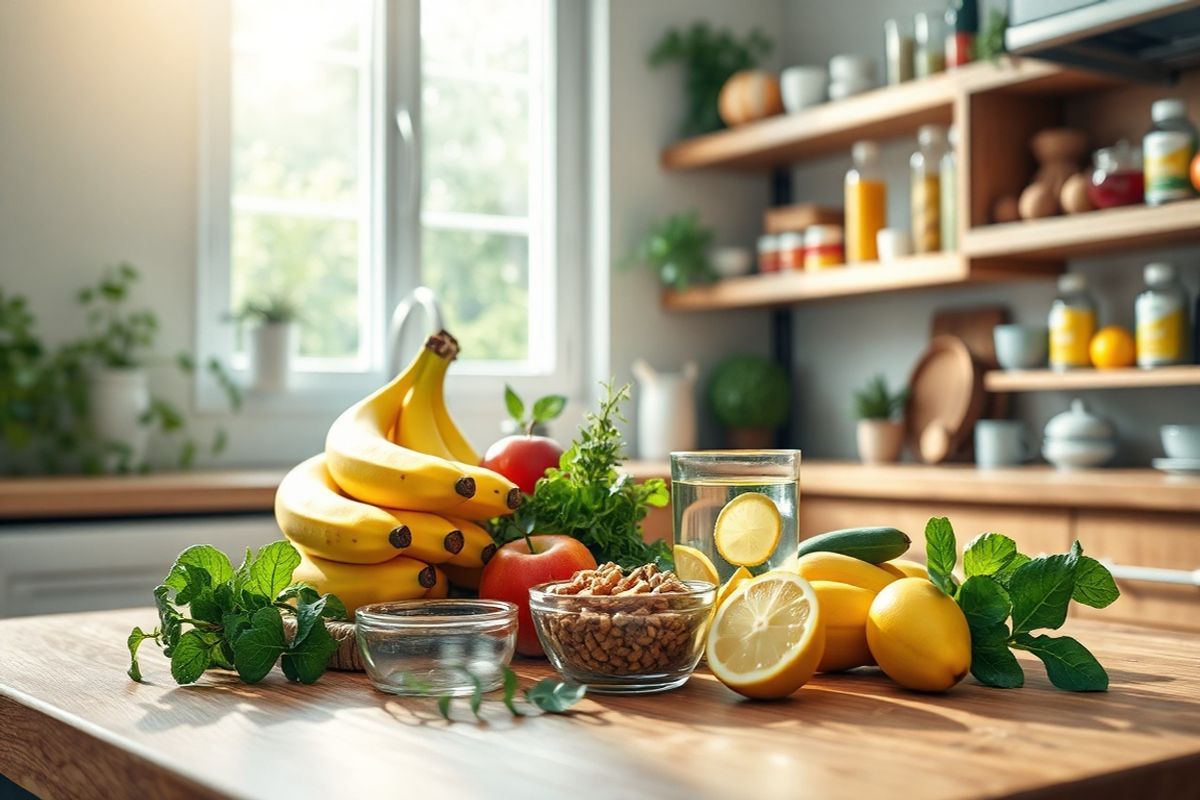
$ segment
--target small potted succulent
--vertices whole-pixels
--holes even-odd
[[[765,449],[774,446],[775,432],[787,421],[791,404],[790,385],[785,371],[769,359],[758,356],[740,355],[730,357],[718,364],[709,379],[707,395],[710,408],[718,422],[726,431],[728,446],[734,449]]]
[[[235,322],[249,326],[247,344],[251,378],[250,385],[255,392],[274,393],[287,390],[291,371],[291,360],[296,348],[295,329],[300,316],[297,306],[286,294],[269,294],[257,300],[248,300],[230,316]]]
[[[653,228],[638,245],[634,253],[619,265],[623,268],[642,265],[654,273],[664,287],[682,291],[694,285],[711,283],[718,277],[711,260],[709,251],[714,239],[714,230],[703,224],[695,210],[672,215]]]
[[[908,388],[903,388],[894,393],[890,392],[884,375],[875,375],[865,387],[854,394],[855,412],[858,419],[856,434],[859,457],[865,463],[893,463],[899,460],[903,444],[904,434],[903,421],[898,418],[908,398]]]

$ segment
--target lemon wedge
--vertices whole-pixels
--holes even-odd
[[[675,545],[673,549],[673,557],[675,564],[675,573],[683,581],[706,581],[717,586],[721,585],[716,568],[710,559],[701,550],[685,545]]]
[[[763,493],[751,492],[739,495],[724,506],[718,515],[714,530],[714,541],[719,554],[731,564],[742,566],[757,566],[767,561],[776,550],[782,531],[782,519],[777,505]]]
[[[706,646],[707,661],[712,672],[726,686],[747,697],[763,699],[781,698],[792,694],[812,677],[825,649],[825,630],[816,593],[808,581],[792,573],[772,571],[752,580],[742,582],[718,609],[709,629]]]
[[[713,607],[714,611],[722,605],[725,600],[737,589],[740,584],[753,578],[752,574],[745,566],[739,566],[738,568],[726,583],[721,587],[717,593]]]

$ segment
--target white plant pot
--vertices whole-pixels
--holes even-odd
[[[882,419],[860,419],[857,424],[857,445],[860,458],[866,464],[893,463],[899,461],[904,439],[904,427],[902,422]]]
[[[119,445],[127,449],[127,465],[132,469],[144,463],[150,432],[139,420],[148,409],[150,402],[147,373],[142,367],[125,368],[97,368],[88,375],[88,420],[92,433],[101,443]],[[108,472],[116,471],[124,459],[120,453],[104,452],[101,465]]]
[[[636,359],[631,368],[638,382],[637,452],[640,458],[651,460],[666,459],[672,451],[696,450],[697,423],[694,395],[698,369],[694,362],[688,362],[680,373],[658,373],[643,359]]]
[[[294,332],[295,328],[294,323],[267,323],[249,330],[249,358],[252,389],[257,392],[268,393],[279,393],[288,389],[292,355],[296,345]]]

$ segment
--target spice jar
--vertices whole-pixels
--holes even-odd
[[[914,19],[915,47],[914,62],[914,70],[916,77],[921,78],[945,71],[944,48],[944,28],[941,15],[930,12],[915,14]]]
[[[945,14],[945,19],[949,29],[945,42],[945,65],[949,70],[970,63],[979,26],[977,0],[953,0]]]
[[[771,234],[765,234],[759,237],[757,244],[757,266],[760,273],[778,272],[780,268],[780,260],[779,237]]]
[[[805,240],[803,234],[795,232],[787,232],[778,235],[779,249],[779,269],[783,271],[803,269],[805,264]]]
[[[1098,208],[1105,208],[1143,203],[1144,183],[1141,154],[1124,139],[1113,146],[1096,150],[1093,156],[1094,167],[1088,189],[1088,196],[1092,204]]]
[[[902,20],[890,19],[884,22],[886,65],[886,76],[888,85],[896,85],[913,79],[915,41]]]
[[[946,129],[935,125],[922,125],[918,131],[918,148],[910,157],[911,179],[911,218],[914,252],[919,254],[936,252],[941,249],[941,226],[940,175],[941,163],[946,147]]]
[[[804,268],[809,271],[820,270],[840,266],[844,263],[843,233],[840,226],[832,225],[813,225],[806,229],[804,237]]]

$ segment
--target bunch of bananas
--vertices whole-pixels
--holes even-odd
[[[489,533],[473,521],[511,514],[524,498],[516,485],[497,473],[479,466],[479,457],[450,416],[444,402],[444,377],[459,348],[454,338],[444,331],[430,337],[411,364],[388,384],[343,412],[330,427],[324,452],[299,464],[287,474],[276,493],[275,512],[279,527],[303,557],[293,577],[339,597],[350,611],[368,603],[425,597],[446,597],[450,582],[475,588],[481,568],[496,550]]]

